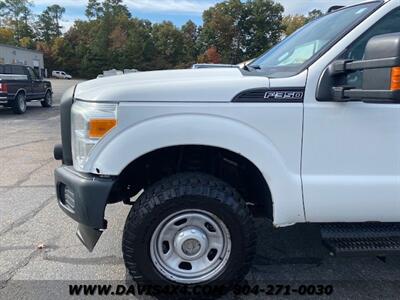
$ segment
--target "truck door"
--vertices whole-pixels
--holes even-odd
[[[305,208],[307,221],[316,222],[364,222],[369,221],[400,222],[400,104],[389,103],[383,104],[375,104],[359,102],[340,103],[336,102],[320,102],[316,100],[316,87],[323,71],[334,59],[362,60],[367,42],[373,36],[400,31],[400,10],[398,2],[392,1],[385,5],[341,40],[316,63],[310,67],[305,102],[304,136],[302,170]],[[362,82],[362,71],[347,76],[348,85],[358,87]]]
[[[21,90],[24,90],[26,94],[27,99],[30,99],[30,96],[32,92],[32,88],[31,83],[29,77],[26,72],[24,67],[22,66],[17,65],[14,65],[10,66],[11,70],[10,74],[19,75],[24,75],[28,77],[24,80],[17,80],[12,83],[13,88],[12,86],[11,93],[15,94]]]
[[[43,98],[45,93],[44,89],[44,85],[42,81],[34,71],[32,68],[28,67],[27,68],[31,81],[32,87],[32,99],[39,99]]]

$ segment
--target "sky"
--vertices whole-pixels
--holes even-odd
[[[166,20],[172,21],[178,28],[190,19],[200,26],[202,23],[202,12],[215,4],[223,1],[215,0],[124,0],[124,2],[129,8],[133,16],[140,18],[147,19],[153,22],[160,22]],[[58,4],[66,8],[66,12],[63,18],[63,22],[64,30],[67,30],[73,23],[77,19],[85,20],[85,11],[87,0],[65,0],[61,1],[51,0],[32,0],[34,5],[33,10],[35,14],[39,14],[48,6],[54,4]],[[362,0],[274,0],[280,2],[285,8],[285,14],[305,14],[309,11],[315,8],[325,11],[332,5],[351,5],[359,2]]]

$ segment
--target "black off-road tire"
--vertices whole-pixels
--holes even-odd
[[[12,108],[14,113],[17,114],[23,114],[25,113],[27,109],[26,96],[24,92],[19,92],[15,97],[15,98],[12,104]]]
[[[145,191],[134,204],[126,221],[123,235],[122,248],[124,260],[129,274],[128,278],[138,284],[185,287],[193,289],[194,285],[184,285],[169,280],[160,273],[153,264],[150,253],[150,241],[155,230],[162,221],[175,213],[185,210],[202,210],[213,214],[222,220],[230,232],[231,240],[231,253],[223,271],[216,277],[207,282],[202,282],[195,286],[225,286],[224,293],[228,292],[234,285],[241,282],[249,271],[256,251],[256,237],[253,219],[243,199],[235,189],[226,183],[212,176],[200,173],[181,173],[162,180],[154,184]],[[181,298],[192,299],[205,299],[205,296],[187,297]],[[169,298],[164,295],[158,298]],[[210,298],[215,298],[215,294]]]
[[[47,108],[48,108],[52,107],[53,103],[52,94],[50,91],[47,91],[44,98],[41,102],[42,107]]]

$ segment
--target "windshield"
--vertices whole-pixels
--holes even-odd
[[[256,69],[270,77],[288,77],[296,75],[308,66],[306,65],[330,47],[342,36],[364,19],[379,6],[381,2],[371,2],[350,7],[331,13],[312,22],[306,25],[284,40],[252,63],[250,67]]]

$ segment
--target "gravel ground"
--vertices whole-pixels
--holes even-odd
[[[41,108],[40,103],[30,103],[26,115],[16,116],[8,109],[0,109],[0,299],[51,299],[68,297],[68,282],[85,283],[89,281],[123,283],[125,273],[120,246],[123,226],[130,207],[119,204],[108,207],[106,212],[110,227],[103,235],[93,253],[88,253],[75,236],[76,224],[61,212],[56,203],[53,181],[53,170],[60,164],[52,158],[53,145],[60,142],[59,115],[58,103],[63,92],[78,81],[54,80],[53,84],[55,93],[55,106],[50,109]],[[257,221],[259,237],[258,252],[253,269],[247,278],[249,284],[258,284],[263,287],[272,284],[290,285],[295,288],[302,284],[313,284],[332,285],[335,289],[333,295],[325,298],[340,299],[396,299],[400,288],[400,259],[396,257],[389,257],[385,260],[374,257],[351,257],[345,258],[331,257],[321,244],[317,228],[305,225],[272,231],[267,222]],[[224,299],[240,299],[257,298],[252,296],[235,297],[231,294]],[[293,292],[291,299],[304,298]],[[276,298],[287,298],[288,296],[276,296]],[[258,298],[265,298],[264,294]]]

